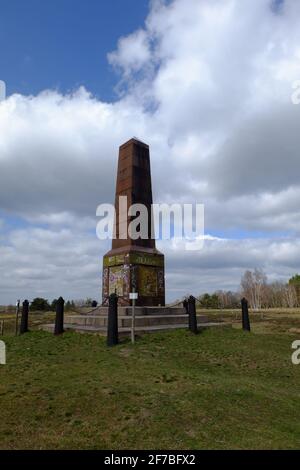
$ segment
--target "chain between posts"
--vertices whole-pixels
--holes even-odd
[[[82,312],[78,310],[73,308],[70,310],[66,310],[66,313],[76,313],[82,315],[87,315],[99,309],[102,306],[98,306],[93,309],[87,312]],[[81,307],[84,308],[86,307]]]

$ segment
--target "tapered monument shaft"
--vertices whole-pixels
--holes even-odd
[[[136,305],[152,306],[165,305],[164,259],[164,255],[157,250],[155,245],[154,232],[152,225],[152,192],[150,162],[149,146],[134,138],[120,146],[119,155],[115,203],[116,214],[115,221],[115,237],[112,242],[112,249],[103,257],[103,280],[102,287],[103,304],[107,306],[109,294],[116,293],[119,297],[119,305],[130,305],[129,294],[134,287],[139,296]],[[147,237],[141,236],[136,239],[132,238],[128,230],[130,224],[135,217],[129,214],[127,209],[134,204],[143,204],[147,210]],[[123,203],[126,198],[126,207]]]

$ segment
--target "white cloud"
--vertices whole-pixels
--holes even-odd
[[[45,229],[32,228],[12,230],[4,245],[0,245],[0,279],[0,303],[13,302],[18,298],[31,298],[35,296],[42,296],[51,300],[61,295],[66,299],[92,297],[100,301],[101,295],[101,268],[102,262],[100,254],[108,250],[108,243],[97,240],[95,236],[84,231],[67,229]],[[212,236],[206,236],[204,249],[197,252],[184,252],[184,241],[180,243],[159,242],[157,247],[165,253],[167,270],[166,282],[167,288],[167,299],[171,300],[188,292],[198,293],[220,289],[238,289],[241,275],[245,269],[261,266],[271,275],[270,279],[285,279],[300,265],[300,240],[284,238],[280,239],[253,239],[235,240],[223,239]]]
[[[118,47],[117,51],[108,54],[109,63],[115,66],[121,67],[127,76],[132,72],[135,72],[141,69],[150,59],[151,55],[148,34],[143,30],[139,30],[126,37],[121,38],[118,42]]]
[[[101,250],[92,234],[97,204],[114,200],[115,179],[118,146],[134,135],[150,144],[154,194],[156,202],[196,202],[205,204],[207,231],[225,234],[244,232],[260,234],[261,239],[244,240],[228,240],[219,244],[215,239],[196,259],[197,265],[190,259],[190,272],[183,255],[167,254],[169,293],[179,289],[179,273],[188,280],[190,273],[206,280],[205,288],[238,284],[241,271],[255,262],[266,267],[272,275],[287,277],[297,269],[299,261],[295,254],[300,230],[299,219],[299,162],[300,134],[298,130],[300,107],[291,105],[292,83],[300,77],[300,4],[298,0],[286,0],[278,12],[271,8],[271,0],[175,0],[171,2],[154,1],[144,27],[119,40],[116,50],[109,54],[109,62],[120,71],[120,99],[113,104],[98,101],[83,88],[67,96],[49,90],[37,96],[13,95],[0,105],[0,206],[3,213],[25,218],[30,228],[17,231],[1,225],[3,245],[1,262],[10,255],[12,276],[5,274],[2,292],[14,292],[14,275],[29,288],[35,286],[25,265],[21,274],[12,270],[15,262],[31,254],[36,256],[35,274],[42,280],[42,272],[48,273],[43,289],[63,281],[63,269],[57,273],[55,265],[61,262],[45,249],[45,236],[50,237],[47,243],[60,245],[60,239],[68,255],[67,266],[71,273],[81,273],[88,279],[84,293],[101,282],[93,276],[100,265]],[[76,253],[80,244],[80,264],[68,251],[68,243]],[[72,284],[73,274],[67,274],[65,287]],[[50,268],[44,271],[39,262],[46,264],[49,256]],[[85,262],[84,254],[92,245],[93,250]],[[279,237],[284,235],[289,241],[285,242]],[[41,249],[44,257],[37,257]],[[75,233],[75,238],[65,234]]]
[[[37,296],[41,296],[51,299],[56,298],[61,295],[66,298],[85,298],[92,295],[99,300],[101,287],[100,276],[102,267],[96,254],[107,249],[106,245],[84,231],[65,229],[56,230],[31,228],[13,230],[2,246],[0,244],[0,257],[1,261],[0,270],[1,281],[0,288],[0,302],[13,302],[17,298],[31,298]]]

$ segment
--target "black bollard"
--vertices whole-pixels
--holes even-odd
[[[189,320],[189,330],[195,334],[199,333],[198,332],[197,324],[196,307],[196,301],[195,297],[191,296],[190,296],[188,300],[188,304]]]
[[[57,300],[56,307],[56,317],[55,322],[54,335],[59,335],[63,333],[64,331],[64,304],[65,302],[63,298],[61,297]]]
[[[242,324],[243,330],[248,331],[250,331],[250,324],[248,306],[248,302],[246,298],[244,298],[241,300],[242,310]]]
[[[112,293],[109,297],[108,319],[107,338],[107,346],[111,347],[118,344],[118,296],[114,293]]]
[[[28,325],[29,307],[29,301],[27,300],[26,299],[23,303],[22,314],[21,319],[20,330],[20,334],[23,334],[28,332]]]

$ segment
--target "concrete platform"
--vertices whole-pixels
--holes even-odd
[[[149,327],[154,326],[181,324],[186,325],[188,324],[188,315],[171,314],[165,315],[159,314],[161,315],[136,315],[135,319],[135,323],[137,327],[141,326],[141,327],[145,326]],[[108,315],[65,315],[65,324],[75,324],[79,326],[107,327],[108,321]],[[119,328],[127,327],[131,327],[131,316],[127,315],[118,315],[118,324]],[[207,317],[203,315],[197,315],[198,324],[209,321]]]
[[[143,316],[164,315],[186,315],[186,310],[182,307],[161,307],[135,307],[135,312],[136,316]],[[93,316],[95,315],[97,316],[108,315],[108,307],[104,307],[100,306],[88,314]],[[131,316],[132,312],[132,307],[118,306],[118,316]],[[82,315],[87,315],[83,309]],[[90,311],[90,309],[86,309],[84,310]]]
[[[135,316],[136,333],[139,334],[186,328],[188,327],[188,316],[184,308],[180,307],[136,307]],[[64,322],[66,331],[70,330],[83,333],[92,333],[106,336],[107,332],[108,318],[108,307],[99,307],[91,312],[73,315],[65,314]],[[131,320],[132,311],[131,307],[118,307],[118,325],[120,337],[130,335],[132,318]],[[197,315],[197,319],[199,330],[206,328],[232,326],[221,322],[219,323],[209,322],[208,317],[204,315]],[[41,325],[41,328],[46,331],[53,332],[54,328],[54,324]]]

